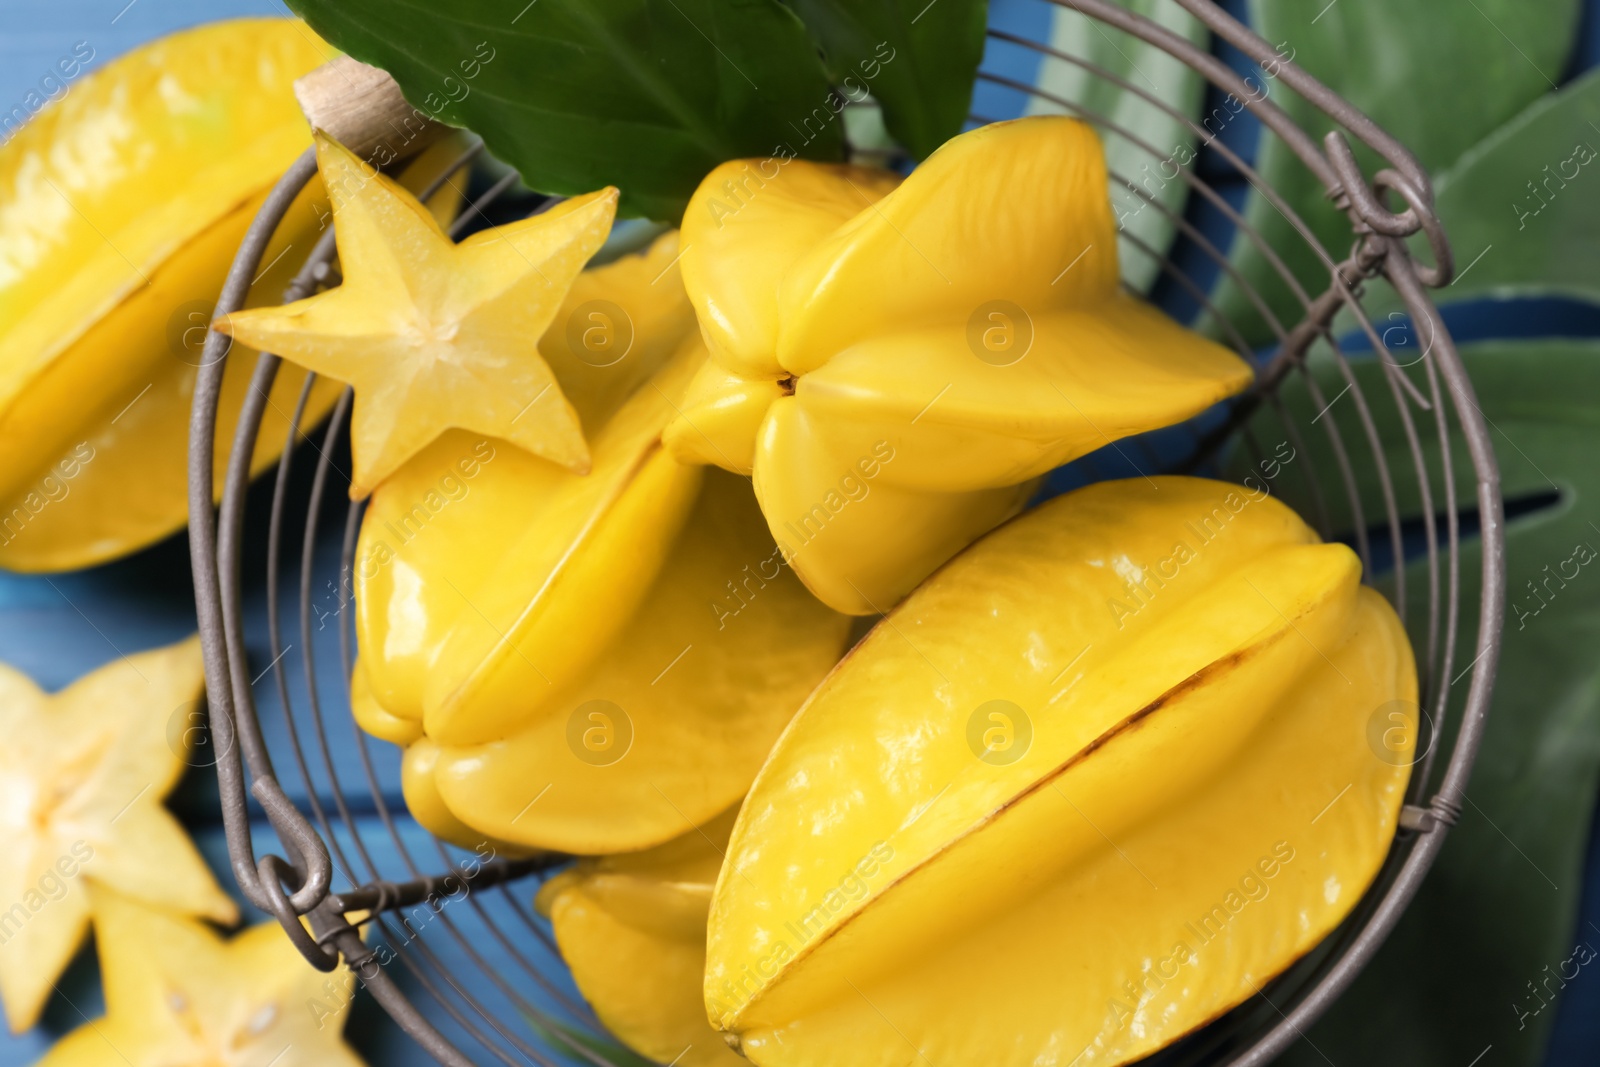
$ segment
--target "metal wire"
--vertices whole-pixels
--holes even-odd
[[[1325,471],[1298,464],[1312,522],[1324,537],[1347,533],[1371,582],[1383,580],[1399,615],[1422,611],[1419,675],[1431,729],[1412,778],[1400,832],[1373,886],[1339,930],[1250,1002],[1151,1059],[1164,1065],[1264,1065],[1291,1044],[1351,982],[1404,912],[1455,819],[1482,735],[1499,647],[1504,591],[1504,552],[1498,473],[1484,421],[1456,349],[1423,287],[1448,283],[1452,257],[1435,214],[1428,176],[1403,146],[1209,0],[1173,0],[1316,107],[1339,127],[1320,142],[1208,51],[1109,0],[1048,0],[1166,51],[1250,110],[1324,186],[1351,220],[1352,252],[1336,257],[1248,162],[1189,115],[1104,67],[1013,33],[991,29],[991,39],[1076,68],[1141,100],[1194,133],[1214,160],[1279,211],[1327,270],[1327,288],[1308,293],[1276,247],[1195,167],[1178,168],[1181,180],[1263,258],[1295,302],[1301,318],[1286,325],[1220,246],[1187,217],[1116,172],[1117,180],[1239,291],[1275,341],[1252,391],[1232,403],[1221,424],[1203,434],[1193,428],[1185,470],[1202,466],[1233,440],[1262,456],[1249,421],[1263,406],[1273,412],[1297,455],[1306,454],[1306,433],[1322,433],[1334,465]],[[528,911],[526,878],[542,876],[561,856],[471,865],[435,841],[430,856],[416,855],[386,803],[368,737],[352,729],[372,816],[357,814],[348,799],[361,791],[342,781],[323,703],[344,720],[353,665],[353,621],[339,612],[339,691],[318,686],[311,582],[329,485],[345,479],[332,465],[352,402],[345,390],[317,444],[302,426],[315,376],[308,376],[287,429],[267,520],[266,604],[273,674],[294,766],[310,809],[301,813],[281,787],[251,690],[242,617],[241,562],[249,463],[280,360],[263,353],[238,423],[220,505],[212,516],[212,457],[227,338],[211,333],[197,384],[190,438],[191,551],[230,864],[248,900],[278,916],[308,958],[326,968],[340,956],[406,1031],[449,1067],[473,1063],[465,1050],[509,1065],[548,1064],[551,1044],[570,1057],[607,1067],[607,1059],[566,1030],[600,1032],[591,1010],[552,977],[561,964],[548,930]],[[242,244],[216,309],[219,317],[241,306],[269,238],[316,168],[308,151],[270,194]],[[299,687],[291,684],[280,606],[286,527],[304,442],[315,451],[298,556],[298,639],[303,669]],[[1393,287],[1418,331],[1433,339],[1422,357],[1423,387],[1407,376],[1362,308],[1362,284],[1380,276]],[[1408,591],[1404,519],[1374,411],[1395,411],[1407,446],[1424,546],[1425,590]],[[1455,430],[1470,456],[1481,542],[1482,590],[1474,619],[1462,620],[1460,492],[1449,443]],[[1149,257],[1237,352],[1255,358],[1243,332],[1167,250],[1123,231],[1124,252]],[[980,79],[1082,119],[1159,163],[1162,150],[1103,114],[1015,79],[984,73]],[[1340,312],[1349,315],[1384,365],[1382,394],[1366,395],[1332,328]],[[332,229],[316,245],[284,296],[293,301],[334,280]],[[1357,488],[1357,470],[1375,474],[1382,508],[1373,530],[1394,563],[1385,577],[1375,574],[1368,516]],[[348,506],[339,543],[340,604],[352,602],[352,567],[362,508]],[[1295,374],[1322,415],[1299,426],[1277,392]],[[254,797],[287,855],[258,857],[249,823]],[[1306,363],[1313,344],[1336,370],[1345,391],[1330,400]],[[1456,645],[1460,633],[1474,634],[1465,697],[1452,701]],[[1368,183],[1356,167],[1349,137],[1375,151],[1388,165]],[[516,181],[507,176],[461,212],[453,235]],[[454,178],[482,149],[475,144],[423,193],[424,198]],[[1419,265],[1403,241],[1416,232],[1427,238],[1434,265]],[[1328,497],[1341,495],[1352,529],[1331,530]],[[466,910],[433,904],[452,885],[463,892]],[[378,932],[390,958],[362,941],[357,922]],[[1133,440],[1147,471],[1160,466],[1148,441]],[[1406,203],[1397,214],[1381,202],[1386,189]],[[1422,426],[1430,425],[1438,456],[1431,465]],[[426,933],[412,925],[418,907],[429,907]],[[439,950],[447,947],[466,967],[447,965]],[[392,851],[401,870],[378,861]]]

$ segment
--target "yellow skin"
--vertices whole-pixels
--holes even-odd
[[[1346,546],[1322,543],[1294,514],[1263,493],[1194,478],[1103,482],[1045,504],[984,538],[928,580],[867,637],[817,690],[774,749],[740,812],[711,909],[705,994],[709,1016],[761,1067],[941,1063],[1114,1065],[1140,1058],[1245,1000],[1333,929],[1368,887],[1393,837],[1415,736],[1416,678],[1407,636],[1385,600],[1359,583],[1359,563]]]
[[[333,55],[302,23],[284,18],[225,21],[172,35],[91,70],[0,149],[0,566],[20,570],[64,570],[95,564],[142,547],[178,529],[186,517],[186,454],[190,405],[206,320],[239,241],[265,192],[309,142],[309,131],[292,95],[291,81]],[[257,470],[276,458],[303,376],[280,375],[253,462]],[[307,250],[317,234],[316,190],[306,191],[267,254],[266,264],[289,247]],[[255,358],[241,351],[229,362],[219,427],[229,440]],[[252,301],[278,300],[298,258],[292,252],[270,268],[252,291]],[[325,412],[338,392],[328,385],[314,396],[310,414]]]
[[[352,690],[358,721],[375,734],[408,746],[403,783],[412,812],[435,834],[459,843],[597,854],[651,847],[685,832],[738,800],[783,725],[844,648],[849,620],[824,608],[784,569],[747,485],[732,476],[674,462],[660,447],[660,435],[705,356],[676,272],[677,234],[665,236],[646,254],[582,273],[539,345],[586,430],[592,471],[582,476],[493,437],[451,430],[407,463],[375,493],[363,521],[355,568],[360,665]]]
[[[536,909],[551,920],[557,944],[580,990],[603,1024],[630,1048],[655,1061],[691,1067],[734,1067],[743,1062],[707,1023],[701,993],[705,962],[706,923],[713,888],[736,812],[730,810],[704,825],[649,851],[584,860],[550,879],[536,896]]]
[[[214,1067],[360,1067],[363,1062],[340,1036],[355,991],[353,976],[346,968],[327,975],[309,966],[275,922],[256,925],[226,941],[202,924],[96,890],[97,944],[107,1007],[106,1017],[87,1022],[61,1039],[39,1063],[39,1067],[159,1067],[181,1064]]]
[[[431,731],[443,741],[491,739],[522,715],[526,701],[514,692],[504,707],[469,699],[462,687],[485,658],[524,663],[513,648],[500,648],[500,635],[517,622],[530,595],[540,593],[541,607],[558,588],[543,589],[552,570],[565,575],[565,543],[590,532],[594,513],[610,506],[659,431],[640,403],[671,409],[657,387],[640,387],[664,369],[693,327],[693,316],[676,281],[677,235],[662,237],[647,253],[579,274],[554,323],[540,340],[542,358],[553,368],[595,445],[598,460],[589,476],[580,476],[488,436],[449,431],[398,472],[372,499],[362,525],[355,572],[358,634],[375,706],[420,725],[429,691],[458,697],[451,705],[480,704],[485,726],[442,729],[454,715],[434,711]],[[438,663],[443,644],[470,601],[482,608],[478,587],[506,596],[505,619],[491,618],[476,635],[481,646],[461,664]],[[613,364],[582,349],[585,310],[609,305],[620,310],[619,323],[633,334],[632,348],[622,360]],[[618,625],[614,613],[601,612],[565,637],[592,646]],[[565,520],[559,535],[533,526],[540,518]],[[491,579],[502,573],[520,576],[510,589]],[[567,665],[571,652],[544,664],[552,671]],[[625,421],[616,416],[637,392]],[[680,380],[690,371],[687,355],[677,373]],[[676,527],[657,540],[676,536]]]
[[[576,410],[567,400],[536,345],[564,301],[574,278],[608,235],[618,196],[614,188],[568,200],[541,214],[475,234],[456,245],[418,199],[318,130],[316,137],[319,171],[331,197],[343,278],[338,287],[295,303],[236,312],[217,324],[221,332],[355,387],[351,432],[354,469],[350,495],[361,499],[448,429],[457,428],[500,438],[580,474],[589,471],[590,459]]]
[[[712,354],[665,439],[676,457],[751,474],[768,524],[807,586],[834,609],[859,615],[884,611],[959,549],[1021,508],[1044,472],[1120,438],[1182,421],[1250,384],[1248,365],[1118,290],[1115,232],[1100,144],[1089,126],[1067,118],[1041,117],[993,124],[951,139],[901,183],[885,172],[800,161],[746,160],[726,163],[707,176],[685,211],[683,274]]]
[[[161,802],[181,776],[197,723],[203,680],[199,641],[194,637],[172,646],[117,659],[54,695],[43,694],[27,677],[0,666],[0,858],[0,897],[8,910],[0,913],[0,992],[13,1033],[33,1026],[54,984],[88,931],[95,889],[106,888],[136,899],[223,922],[236,921],[237,908],[217,884],[182,828]]]

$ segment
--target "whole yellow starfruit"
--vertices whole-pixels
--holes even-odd
[[[536,909],[550,919],[557,945],[579,989],[603,1024],[631,1049],[655,1061],[691,1067],[732,1067],[742,1062],[707,1021],[701,993],[705,965],[706,923],[714,886],[736,812],[730,810],[702,826],[648,851],[582,860],[544,883],[536,897]]]
[[[1268,493],[1205,480],[1166,477],[1097,484],[1041,505],[965,550],[889,614],[814,693],[770,755],[739,814],[710,910],[705,995],[711,1020],[760,1067],[939,1063],[1116,1065],[1140,1058],[1241,1003],[1331,931],[1359,900],[1389,850],[1408,777],[1417,716],[1415,667],[1405,631],[1385,599],[1360,583],[1360,565],[1349,547],[1326,543]]]
[[[705,179],[685,209],[683,276],[712,356],[665,437],[674,456],[751,474],[771,532],[809,588],[834,609],[859,615],[884,611],[955,552],[1023,507],[1044,472],[1123,437],[1180,422],[1250,384],[1249,365],[1119,289],[1115,231],[1101,146],[1089,125],[1058,116],[992,124],[953,138],[901,182],[888,172],[791,160],[743,160],[721,165]]]
[[[672,459],[659,439],[705,355],[676,272],[677,235],[671,233],[646,253],[581,273],[539,348],[582,423],[593,465],[586,476],[491,437],[450,430],[379,485],[363,518],[354,574],[361,655],[355,696],[362,725],[407,747],[404,784],[412,812],[439,836],[460,842],[466,834],[516,847],[594,854],[651,848],[712,817],[742,796],[772,741],[844,647],[849,621],[818,603],[784,567],[745,480]]]
[[[142,46],[90,72],[0,148],[0,566],[20,570],[63,570],[102,562],[156,541],[182,526],[187,512],[186,456],[191,400],[211,310],[240,241],[267,190],[310,143],[310,131],[296,104],[291,82],[334,54],[303,23],[288,19],[245,19],[200,26]],[[275,302],[318,235],[320,186],[305,190],[267,251],[250,302]],[[305,376],[280,373],[261,431],[252,467],[259,471],[278,455]],[[229,361],[219,412],[218,478],[256,360],[241,349]],[[306,416],[313,421],[330,408],[340,388],[329,382],[315,389]]]

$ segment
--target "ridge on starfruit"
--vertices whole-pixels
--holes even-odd
[[[582,272],[540,347],[587,431],[593,466],[584,476],[490,436],[451,430],[410,460],[375,491],[362,522],[355,563],[359,675],[353,695],[363,726],[406,747],[403,784],[412,813],[436,835],[460,843],[497,840],[508,848],[596,854],[650,848],[698,825],[738,801],[778,732],[845,646],[849,620],[821,606],[783,566],[746,480],[673,460],[661,447],[660,434],[706,356],[677,273],[678,235],[669,233],[646,253]]]
[[[665,439],[676,457],[751,474],[770,530],[807,586],[834,609],[860,615],[884,611],[965,544],[1020,510],[1045,472],[1123,437],[1180,422],[1246,387],[1253,378],[1248,364],[1119,289],[1115,230],[1101,145],[1089,125],[1064,117],[1037,117],[987,125],[951,139],[902,182],[886,172],[793,160],[741,160],[721,165],[704,180],[685,212],[683,276],[712,354]]]
[[[363,1062],[341,1036],[355,992],[355,976],[344,967],[328,975],[311,967],[274,921],[252,926],[226,941],[203,924],[96,889],[97,947],[106,999],[106,1016],[85,1022],[60,1040],[39,1063],[39,1067],[119,1067],[174,1064],[270,1064],[274,1067],[362,1067]]]
[[[0,147],[0,567],[51,572],[99,563],[148,545],[182,526],[187,513],[186,460],[190,405],[207,322],[238,244],[265,193],[309,143],[309,130],[292,94],[292,81],[335,54],[302,23],[291,19],[240,19],[201,26],[143,45],[87,73]],[[266,268],[250,292],[252,304],[279,299],[296,260],[285,252],[316,240],[318,187],[300,196],[267,251]],[[274,388],[251,467],[258,471],[277,458],[304,376],[282,373]],[[255,361],[240,351],[229,362],[219,406],[218,486]],[[339,391],[331,385],[314,389],[306,414],[312,420],[329,410]]]
[[[701,991],[705,967],[706,922],[713,889],[736,812],[731,810],[651,850],[582,860],[548,880],[536,895],[536,910],[550,920],[558,948],[582,994],[606,1028],[631,1049],[655,1061],[691,1067],[732,1067],[741,1061],[707,1021]]]
[[[571,199],[526,219],[480,231],[456,244],[416,198],[321,131],[316,132],[318,166],[331,198],[343,281],[333,289],[287,305],[239,311],[220,320],[216,328],[247,344],[270,350],[316,373],[353,385],[355,396],[351,425],[352,499],[361,498],[451,428],[491,435],[581,474],[589,469],[590,457],[578,416],[537,347],[577,274],[609,234],[618,195],[615,187]]]
[[[177,644],[120,658],[49,696],[16,670],[0,665],[0,856],[0,896],[10,909],[0,916],[0,995],[13,1033],[30,1028],[89,928],[93,886],[146,902],[228,923],[237,919],[237,907],[218,885],[180,824],[161,804],[181,776],[192,741],[192,724],[204,682],[198,637]]]
[[[1396,829],[1416,733],[1417,681],[1409,640],[1389,603],[1360,582],[1360,563],[1346,545],[1325,543],[1265,490],[1185,477],[1100,483],[1050,501],[991,533],[948,563],[885,618],[817,689],[771,753],[741,809],[712,901],[704,993],[711,1020],[760,1067],[980,1062],[1005,1067],[1059,1060],[1100,1067],[1137,1060],[1241,1003],[1321,940],[1351,911],[1377,872]]]

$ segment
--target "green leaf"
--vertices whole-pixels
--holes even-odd
[[[984,50],[988,0],[789,0],[792,6],[820,44],[829,72],[846,97],[859,101],[867,92],[881,102],[887,131],[917,159],[924,158],[961,129],[968,115],[976,72]]]
[[[1040,94],[1030,98],[1030,114],[1074,114],[1095,124],[1103,140],[1111,176],[1111,200],[1119,221],[1119,258],[1123,280],[1136,291],[1146,292],[1160,272],[1160,259],[1167,251],[1178,228],[1169,214],[1180,217],[1190,188],[1179,174],[1195,160],[1197,138],[1191,126],[1145,98],[1075,64],[1046,55],[1035,83]],[[1052,48],[1104,69],[1214,132],[1213,116],[1200,117],[1205,85],[1203,76],[1165,51],[1068,7],[1055,7],[1049,42]],[[1203,24],[1170,0],[1127,0],[1125,6],[1204,48],[1209,35]]]
[[[1438,305],[1471,298],[1552,295],[1600,301],[1600,71],[1593,71],[1554,94],[1546,94],[1471,150],[1436,181],[1436,205],[1455,254],[1458,279],[1432,295]],[[1382,319],[1402,305],[1387,285],[1377,285],[1367,303],[1369,314]],[[1427,256],[1425,242],[1417,241],[1418,257]]]
[[[1554,87],[1575,36],[1580,0],[1469,0],[1340,0],[1328,6],[1296,0],[1251,0],[1252,22],[1263,36],[1405,144],[1431,173],[1437,174],[1460,159],[1467,150]],[[1335,261],[1344,257],[1353,243],[1352,224],[1327,201],[1324,187],[1278,138],[1264,133],[1257,168],[1263,182],[1279,192]],[[1327,288],[1331,268],[1273,205],[1252,192],[1244,214],[1312,296]],[[1304,307],[1253,243],[1237,235],[1230,256],[1246,281],[1257,289],[1286,329],[1301,319]],[[1254,344],[1273,341],[1274,333],[1237,284],[1226,278],[1213,298],[1220,311]],[[1284,85],[1272,81],[1269,95],[1319,141],[1332,123]],[[1368,176],[1380,167],[1374,154],[1357,153]]]
[[[1280,1062],[1291,1067],[1325,1067],[1326,1062],[1384,1067],[1465,1067],[1492,1045],[1495,1067],[1538,1067],[1554,1013],[1555,974],[1583,943],[1600,952],[1600,930],[1576,930],[1585,855],[1600,763],[1600,506],[1600,470],[1593,458],[1600,441],[1600,340],[1482,342],[1462,352],[1497,451],[1507,500],[1560,492],[1557,505],[1513,519],[1506,525],[1509,612],[1487,731],[1468,788],[1464,813],[1398,928],[1344,997]],[[1420,514],[1413,463],[1379,366],[1367,358],[1355,364],[1357,381],[1373,407],[1403,515]],[[1320,472],[1335,531],[1351,528],[1321,424],[1279,485],[1285,499],[1308,513],[1301,475]],[[1463,627],[1452,672],[1455,722],[1475,639],[1481,556],[1477,539],[1465,544],[1460,565]],[[1327,417],[1339,417],[1355,468],[1367,472],[1359,488],[1368,519],[1385,514],[1368,452],[1347,396],[1334,400]],[[1412,640],[1423,650],[1427,579],[1422,562],[1410,569]],[[1320,409],[1296,378],[1282,393],[1299,426],[1306,427]],[[1463,506],[1475,504],[1470,465],[1458,434],[1452,452]],[[1437,472],[1441,453],[1430,412],[1418,416],[1431,468]],[[1323,360],[1316,371],[1325,398],[1337,398],[1345,383]],[[1264,412],[1253,425],[1258,441],[1279,441],[1277,417]],[[1406,372],[1420,389],[1428,389],[1419,364]],[[1537,1000],[1529,987],[1548,981],[1549,993]],[[1442,486],[1435,485],[1435,507],[1442,509]]]
[[[418,110],[481,135],[491,151],[518,169],[528,185],[544,193],[574,195],[612,184],[622,189],[620,212],[676,222],[699,180],[718,163],[733,158],[787,154],[830,161],[842,157],[842,127],[821,62],[799,19],[776,0],[535,0],[529,3],[482,0],[395,4],[385,0],[288,0],[321,36],[356,58],[389,71]]]

